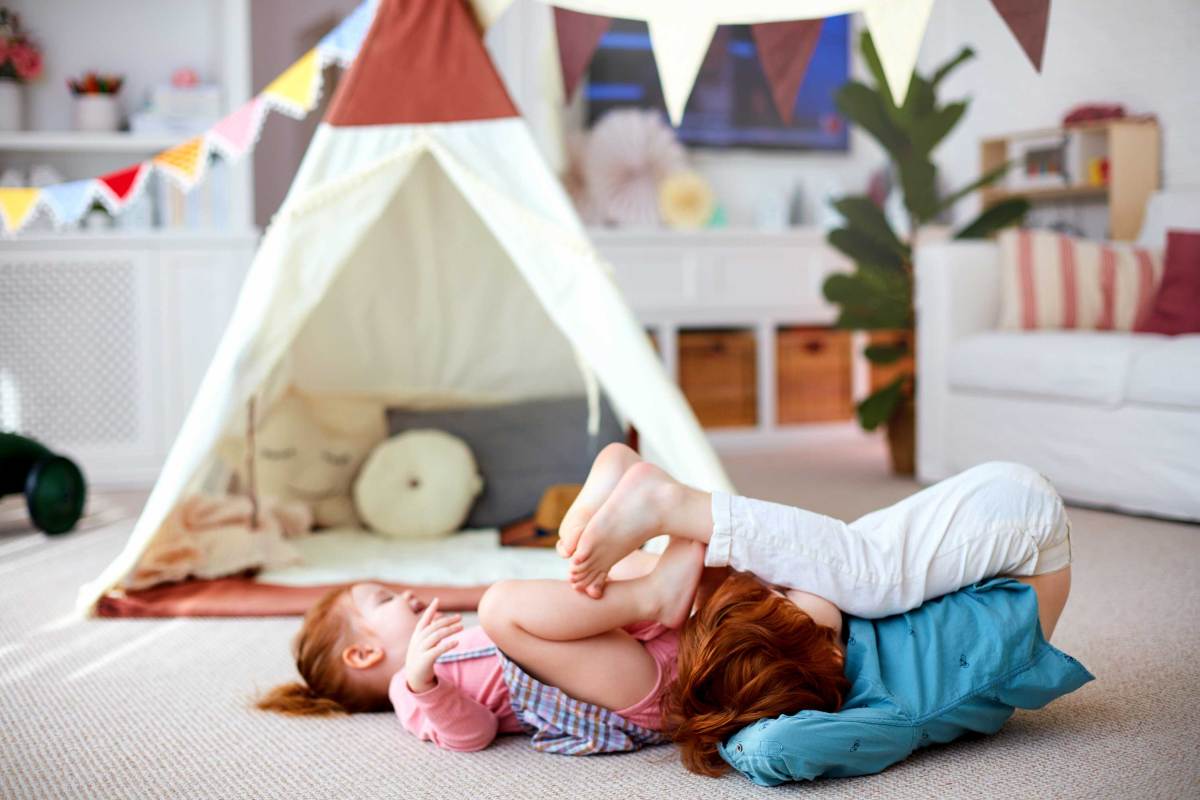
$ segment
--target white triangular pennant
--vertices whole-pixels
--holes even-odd
[[[695,15],[648,17],[647,22],[663,94],[671,122],[675,127],[680,124],[688,98],[716,28],[716,23],[712,18]]]
[[[866,24],[869,29],[881,62],[893,100],[898,106],[904,103],[934,0],[867,0],[863,10]]]

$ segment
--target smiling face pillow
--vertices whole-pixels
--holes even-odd
[[[293,390],[283,395],[266,413],[255,427],[255,480],[258,496],[303,503],[311,509],[317,527],[361,527],[350,496],[351,485],[366,456],[387,436],[383,407],[376,402],[352,398],[328,397],[301,394]],[[223,457],[236,473],[243,492],[247,486],[245,438],[229,438],[222,446]]]
[[[459,530],[483,485],[472,451],[463,440],[440,430],[419,429],[405,432],[382,443],[372,452],[355,481],[354,498],[359,514],[372,531],[389,538],[428,538],[446,535]]]

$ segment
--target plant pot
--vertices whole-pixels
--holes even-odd
[[[121,120],[120,109],[115,96],[110,94],[87,94],[74,97],[74,128],[79,131],[104,132],[119,131]]]
[[[23,93],[22,84],[12,79],[4,78],[0,80],[0,131],[20,131],[24,128],[23,109]]]
[[[893,473],[899,475],[915,475],[915,405],[912,400],[905,398],[887,423],[886,430]]]

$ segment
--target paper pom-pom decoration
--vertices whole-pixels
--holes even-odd
[[[703,227],[712,218],[715,207],[715,196],[707,181],[697,173],[690,171],[682,171],[667,177],[659,187],[659,208],[663,219],[670,227],[680,229],[695,229]]]
[[[659,221],[658,187],[665,178],[683,169],[686,159],[685,151],[657,111],[623,109],[609,112],[592,128],[582,166],[589,197],[600,222],[622,225],[656,225]]]

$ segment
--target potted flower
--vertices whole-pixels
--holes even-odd
[[[868,32],[863,32],[859,46],[874,83],[847,82],[835,96],[840,111],[880,143],[888,155],[898,181],[908,232],[896,231],[882,208],[867,196],[845,196],[832,202],[845,221],[828,235],[828,242],[855,263],[855,271],[829,277],[823,287],[826,299],[840,308],[836,327],[872,332],[872,340],[863,355],[888,378],[857,406],[859,423],[868,431],[885,424],[894,473],[913,474],[915,463],[915,387],[913,337],[915,317],[913,305],[913,244],[919,227],[937,221],[955,202],[1000,179],[1009,168],[1007,163],[945,196],[940,191],[932,152],[958,124],[969,105],[965,100],[941,104],[936,94],[943,79],[974,54],[968,47],[927,76],[914,73],[908,95],[898,106],[888,90],[880,60]],[[952,234],[957,239],[983,238],[1022,220],[1030,205],[1024,198],[1011,198],[986,208],[979,216]]]
[[[38,77],[42,71],[42,59],[40,51],[22,29],[18,15],[0,6],[0,130],[9,131],[21,130],[23,126],[23,110],[21,85]]]
[[[68,79],[68,85],[74,97],[74,126],[77,131],[118,131],[121,125],[121,115],[116,96],[123,83],[123,77],[115,75],[106,75],[93,72],[89,72],[77,79]]]

